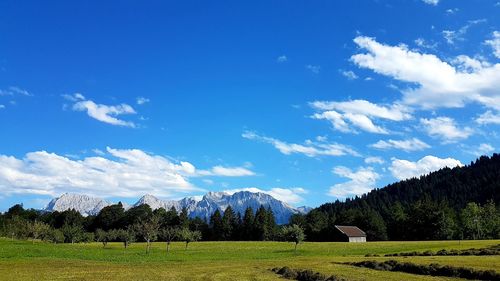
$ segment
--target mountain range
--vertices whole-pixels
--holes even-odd
[[[194,197],[187,197],[180,200],[162,200],[152,195],[148,194],[144,195],[133,205],[121,204],[127,209],[145,204],[149,205],[154,210],[160,208],[169,209],[174,206],[177,211],[179,211],[186,207],[189,217],[199,217],[208,221],[210,217],[217,209],[222,212],[230,205],[235,212],[243,215],[247,207],[251,207],[255,212],[261,205],[267,208],[271,208],[278,224],[283,224],[287,223],[292,215],[299,213],[303,214],[308,212],[311,208],[305,206],[296,208],[291,206],[286,203],[276,199],[270,195],[258,192],[241,191],[231,194],[224,192],[209,192],[202,197],[201,200]],[[63,211],[73,209],[85,216],[93,215],[97,215],[102,208],[113,204],[113,203],[103,199],[86,195],[65,193],[59,197],[53,199],[44,210],[49,212],[56,211]]]

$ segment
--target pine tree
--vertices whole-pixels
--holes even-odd
[[[219,241],[223,239],[222,235],[223,233],[223,224],[221,215],[219,210],[217,209],[212,215],[210,219],[210,225],[212,232],[211,239],[215,241]]]
[[[222,223],[221,236],[222,240],[231,240],[233,236],[233,231],[235,227],[236,223],[236,217],[234,212],[230,205],[228,206],[224,212],[222,219]]]
[[[243,240],[247,241],[256,240],[254,224],[255,218],[253,209],[251,207],[247,207],[245,211],[244,216],[242,221],[242,225],[241,230],[242,234],[241,236]]]
[[[254,223],[255,227],[255,231],[257,240],[263,241],[268,240],[269,236],[268,219],[269,217],[266,209],[261,205],[259,209],[257,211],[255,215],[255,219]]]

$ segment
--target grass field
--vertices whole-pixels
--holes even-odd
[[[49,244],[41,242],[16,241],[0,238],[0,280],[284,280],[269,270],[274,267],[289,266],[293,268],[310,269],[326,274],[334,274],[353,280],[453,280],[440,277],[432,277],[392,272],[385,272],[337,264],[339,262],[394,259],[424,264],[437,263],[445,265],[464,266],[479,269],[491,269],[500,271],[500,256],[479,256],[383,257],[364,257],[365,254],[381,254],[412,251],[423,251],[427,250],[481,248],[499,244],[500,240],[492,241],[460,241],[404,242],[372,242],[359,244],[341,243],[306,243],[299,245],[299,250],[294,253],[292,244],[280,242],[201,242],[191,243],[188,250],[184,251],[184,243],[173,243],[169,255],[165,250],[165,243],[154,243],[152,251],[148,256],[145,252],[145,244],[135,243],[125,250],[120,243],[110,243],[104,250],[101,243],[83,244]]]

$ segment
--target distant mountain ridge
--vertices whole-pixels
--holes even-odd
[[[286,203],[276,199],[270,195],[263,193],[257,193],[246,191],[242,191],[231,194],[224,192],[210,192],[204,195],[200,201],[192,197],[187,197],[180,200],[162,200],[152,195],[148,194],[141,197],[136,203],[131,206],[124,205],[125,209],[142,205],[147,204],[154,210],[160,208],[168,210],[174,206],[178,212],[186,207],[189,217],[198,217],[208,220],[213,213],[217,210],[222,212],[230,205],[235,212],[243,215],[247,207],[252,207],[255,212],[261,205],[272,210],[278,224],[283,224],[287,223],[293,214],[302,213],[307,213],[311,208],[303,206],[303,207],[294,208]],[[102,208],[114,204],[103,199],[91,197],[86,195],[72,194],[66,193],[52,200],[44,210],[49,212],[56,211],[63,211],[73,209],[86,216],[91,215],[97,215]]]

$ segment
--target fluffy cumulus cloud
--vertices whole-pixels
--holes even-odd
[[[467,139],[473,133],[473,129],[469,128],[470,127],[459,128],[456,123],[452,118],[446,117],[438,117],[429,119],[423,118],[419,120],[424,130],[432,137],[439,138],[445,143],[452,143],[456,142],[460,140]]]
[[[391,140],[393,139],[385,140],[381,140],[371,145],[370,146],[374,148],[385,150],[390,149],[395,149],[402,150],[407,152],[423,150],[431,147],[426,143],[422,141],[417,138],[411,138],[413,139],[403,140]]]
[[[359,154],[355,151],[349,147],[341,144],[335,143],[330,143],[319,141],[316,142],[308,140],[303,144],[299,144],[289,143],[273,138],[258,135],[254,132],[247,131],[242,134],[242,137],[247,139],[259,141],[273,145],[277,149],[282,153],[286,155],[295,154],[302,154],[309,157],[326,156],[339,156],[348,155],[359,156]]]
[[[349,181],[337,184],[331,187],[328,193],[329,195],[340,199],[357,196],[361,195],[370,191],[376,187],[376,183],[380,176],[379,174],[374,171],[371,167],[362,167],[355,171],[343,166],[338,166],[333,169],[333,173],[341,177],[349,179]]]
[[[75,102],[71,108],[75,111],[87,111],[88,116],[102,122],[113,125],[129,127],[136,128],[136,124],[130,121],[127,121],[117,118],[117,116],[124,115],[136,114],[136,111],[129,105],[124,103],[117,105],[108,105],[98,104],[91,100],[87,100],[83,95],[79,94],[72,95],[63,95],[64,98],[70,101]]]
[[[392,159],[392,163],[389,169],[394,177],[400,180],[409,179],[409,178],[418,177],[440,169],[446,167],[452,168],[463,165],[460,161],[452,158],[440,158],[433,156],[426,156],[415,162],[394,158]]]
[[[267,194],[281,201],[285,202],[289,204],[296,204],[304,201],[304,199],[301,195],[309,192],[305,189],[300,187],[292,188],[272,188],[268,190],[264,190],[259,188],[253,187],[249,187],[251,188],[246,188],[226,190],[224,192],[231,194],[242,191],[247,191],[256,193],[258,192]]]
[[[372,119],[383,119],[393,121],[400,121],[410,119],[411,115],[407,107],[397,104],[386,106],[378,105],[365,100],[352,100],[350,101],[339,102],[327,101],[316,101],[310,103],[311,107],[320,112],[314,114],[311,118],[327,120],[331,123],[334,129],[343,132],[356,132],[355,128],[372,133],[386,134],[389,132],[386,129],[373,123]]]
[[[462,55],[454,64],[446,62],[434,55],[410,50],[404,45],[391,46],[377,42],[374,38],[359,36],[353,40],[360,48],[368,52],[352,55],[351,60],[360,67],[370,69],[377,73],[391,77],[402,82],[407,82],[410,86],[402,90],[402,103],[426,109],[444,107],[453,108],[462,107],[468,103],[475,102],[491,108],[500,109],[500,63],[492,64]]]
[[[74,160],[57,154],[44,151],[39,151],[27,153],[24,158],[20,159],[12,156],[0,155],[0,189],[3,194],[39,194],[55,196],[65,192],[72,192],[88,194],[104,197],[136,197],[149,192],[159,196],[168,197],[181,193],[187,193],[200,190],[190,183],[189,178],[203,176],[190,162],[174,162],[163,156],[149,154],[139,149],[118,149],[108,148],[103,156],[88,157],[81,160]],[[213,172],[226,176],[235,176],[230,173],[231,169],[220,171],[214,167]]]

